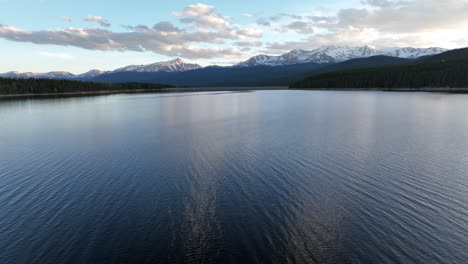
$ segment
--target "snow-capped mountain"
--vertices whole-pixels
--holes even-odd
[[[42,79],[40,78],[49,79],[71,79],[76,76],[75,75],[71,73],[67,72],[56,72],[40,73],[24,72],[26,73],[14,72],[8,72],[6,73],[0,73],[0,77],[9,78],[29,78]]]
[[[9,71],[11,72],[1,73],[0,72],[0,77],[7,78],[35,78],[33,77],[39,74],[35,73],[29,72],[22,73],[15,71]]]
[[[192,64],[186,63],[178,58],[177,59],[165,62],[159,62],[151,64],[145,65],[132,65],[117,69],[112,72],[157,72],[161,71],[170,72],[178,72],[192,70],[201,68],[203,67],[197,64]]]
[[[387,48],[377,49],[366,45],[362,47],[334,46],[324,46],[311,51],[299,50],[294,50],[285,54],[278,56],[258,55],[236,65],[234,67],[248,67],[264,65],[271,66],[278,66],[312,62],[317,63],[337,63],[356,58],[362,58],[380,55],[414,59],[423,56],[433,55],[448,51],[441,48]]]
[[[159,62],[151,64],[145,65],[132,65],[117,69],[111,72],[157,72],[161,71],[170,72],[179,72],[202,68],[202,66],[195,64],[190,64],[186,63],[180,59],[170,60],[172,61],[163,62]],[[55,79],[80,80],[86,80],[91,79],[102,74],[109,73],[109,71],[92,70],[82,74],[75,75],[69,72],[59,72],[37,73],[27,72],[23,73],[19,72],[14,72],[0,73],[0,77],[9,78],[33,78],[40,79],[38,78]]]
[[[78,80],[83,80],[92,78],[97,76],[101,74],[107,73],[107,72],[96,70],[92,70],[85,73],[76,75],[69,72],[57,72],[39,73],[27,72],[23,73],[19,72],[14,72],[0,73],[0,77],[9,78],[15,78],[26,79],[30,78],[37,79],[55,79]]]
[[[404,48],[382,48],[380,51],[384,53],[388,52],[390,56],[398,57],[403,58],[413,59],[425,56],[429,56],[439,54],[449,50],[446,49],[434,47],[430,48],[416,48],[406,47]]]
[[[109,71],[91,70],[87,72],[82,74],[75,75],[72,79],[83,80],[89,79],[93,78],[102,74],[109,73]]]
[[[379,55],[383,55],[396,57],[413,59],[424,56],[428,56],[438,54],[448,50],[440,48],[382,48],[378,49],[368,46],[359,47],[337,46],[324,46],[311,51],[299,50],[295,50],[279,56],[259,55],[231,67],[248,67],[264,65],[271,66],[280,66],[313,62],[316,63],[337,63],[352,59],[369,57]],[[132,65],[120,68],[110,72],[106,71],[92,70],[82,74],[75,75],[69,72],[55,71],[57,72],[40,73],[24,72],[26,73],[14,72],[0,73],[0,77],[9,78],[39,78],[56,79],[79,80],[85,81],[106,73],[135,72],[181,72],[203,68],[203,67],[197,64],[192,64],[186,63],[180,59],[176,59],[165,62],[161,62],[145,65]]]

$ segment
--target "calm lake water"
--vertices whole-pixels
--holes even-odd
[[[468,95],[416,93],[297,91],[258,91],[237,93],[222,92],[120,95],[75,98],[9,101],[0,102],[0,263],[331,263],[468,263]]]

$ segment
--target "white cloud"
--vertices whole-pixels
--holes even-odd
[[[259,47],[263,45],[263,42],[261,41],[238,41],[234,43],[233,44],[240,47]]]
[[[107,20],[100,16],[96,16],[88,15],[84,20],[84,21],[89,22],[95,22],[99,24],[104,27],[109,27],[111,25]]]
[[[241,55],[240,51],[235,48],[223,45],[228,41],[237,41],[261,37],[261,32],[249,29],[233,29],[218,31],[201,31],[191,32],[176,27],[172,24],[168,22],[161,22],[152,27],[149,27],[141,25],[127,28],[131,30],[127,32],[114,32],[106,29],[92,28],[71,28],[56,30],[51,30],[29,31],[5,25],[0,25],[0,37],[8,40],[20,42],[28,42],[38,44],[48,44],[66,46],[72,46],[90,50],[111,51],[135,51],[139,52],[150,51],[160,54],[170,56],[177,56],[192,59],[225,58]],[[213,47],[213,45],[219,45],[219,47]],[[213,44],[207,47],[206,44]]]
[[[258,38],[262,37],[263,33],[261,30],[255,29],[240,29],[242,30],[238,30],[236,33],[244,39],[247,38]]]
[[[253,28],[244,28],[239,25],[234,25],[227,21],[228,17],[217,13],[214,6],[197,4],[188,6],[181,12],[172,13],[183,24],[190,24],[184,27],[178,27],[167,21],[161,21],[150,27],[145,25],[129,26],[123,26],[126,31],[118,32],[102,28],[78,28],[70,27],[65,29],[27,30],[0,24],[0,38],[18,42],[28,42],[37,44],[50,45],[71,46],[90,50],[109,51],[130,51],[143,52],[150,51],[161,55],[182,57],[190,59],[235,58],[243,55],[242,50],[248,46],[233,44],[236,42],[244,44],[251,43],[253,48],[260,45],[255,40],[262,38],[263,34],[261,30]],[[97,23],[108,28],[110,23],[102,17],[89,15],[84,21]]]
[[[262,26],[271,26],[271,24],[270,20],[263,18],[259,18],[258,20],[257,18],[256,24]]]
[[[314,31],[312,27],[309,23],[301,21],[295,21],[297,22],[293,22],[285,26],[286,29],[292,30],[300,34],[310,34],[314,33]]]
[[[200,28],[213,29],[224,29],[232,25],[227,21],[229,18],[215,12],[215,8],[216,7],[202,4],[188,5],[182,12],[173,12],[172,15],[176,17],[180,17],[180,22],[187,24],[193,24]]]
[[[199,16],[212,14],[216,8],[213,6],[206,5],[199,3],[198,4],[192,5],[187,6],[182,12],[173,12],[173,15],[176,16]]]
[[[141,25],[125,26],[123,31],[114,31],[107,28],[76,28],[33,30],[28,30],[0,24],[0,37],[11,41],[50,45],[71,46],[90,50],[111,51],[134,51],[141,52],[150,51],[161,55],[182,57],[192,59],[232,59],[252,55],[263,48],[262,52],[274,54],[282,53],[295,49],[312,49],[322,45],[334,44],[345,45],[406,46],[422,47],[426,46],[459,47],[468,44],[468,38],[462,37],[468,35],[468,0],[362,0],[359,7],[337,10],[333,13],[329,10],[324,13],[314,10],[310,13],[298,14],[281,13],[266,17],[259,17],[244,13],[245,17],[254,18],[249,25],[234,24],[230,16],[219,14],[214,6],[202,4],[189,5],[179,12],[172,13],[173,19],[178,19],[178,26],[168,21],[161,21],[152,26]],[[109,27],[110,23],[101,16],[88,16],[85,21],[99,24],[104,27]],[[69,17],[62,17],[67,22]],[[302,35],[291,34],[292,32]]]
[[[252,18],[255,16],[252,14],[246,13],[242,15],[245,17],[248,18]]]
[[[309,15],[303,16],[301,20],[294,20],[285,26],[279,26],[271,24],[272,20],[260,21],[270,23],[270,26],[275,26],[272,31],[285,32],[287,28],[298,33],[311,34],[314,30],[316,33],[304,39],[269,43],[265,52],[270,53],[280,53],[295,49],[311,49],[323,45],[335,44],[344,45],[360,45],[369,44],[377,46],[407,46],[422,47],[437,46],[453,48],[468,44],[460,39],[460,35],[468,35],[468,0],[447,0],[443,1],[433,0],[403,0],[399,1],[381,0],[362,0],[363,6],[356,8],[348,8],[339,10],[333,15],[323,16]]]

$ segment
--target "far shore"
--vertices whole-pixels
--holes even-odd
[[[37,98],[60,97],[76,97],[83,96],[104,95],[119,94],[142,93],[152,93],[175,92],[199,92],[222,91],[243,91],[266,90],[284,90],[289,89],[286,87],[181,87],[177,88],[172,88],[150,89],[143,89],[121,90],[108,90],[85,92],[54,93],[41,93],[19,94],[0,94],[0,99],[9,99],[32,98]]]
[[[0,94],[0,100],[5,99],[47,98],[56,97],[69,97],[92,96],[104,95],[121,94],[146,93],[159,93],[182,92],[223,92],[250,91],[273,90],[289,90],[318,91],[376,91],[399,92],[423,92],[446,93],[468,93],[468,88],[426,87],[428,88],[290,88],[283,86],[274,86],[270,87],[184,87],[172,88],[150,89],[112,90],[108,90],[85,92],[53,93],[14,94]]]
[[[424,87],[420,88],[289,88],[289,90],[315,91],[374,91],[395,92],[421,92],[444,93],[468,93],[468,88],[459,88],[439,87]]]

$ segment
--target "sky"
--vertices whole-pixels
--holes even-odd
[[[295,49],[311,50],[324,45],[332,45],[388,47],[439,47],[451,49],[468,46],[468,0],[287,0],[238,0],[234,1],[218,0],[192,1],[142,0],[122,1],[110,0],[0,0],[0,72],[14,71],[31,72],[68,71],[74,73],[82,73],[92,69],[111,70],[124,66],[136,64],[146,64],[180,58],[187,62],[205,65],[230,65],[260,54],[279,55]]]

